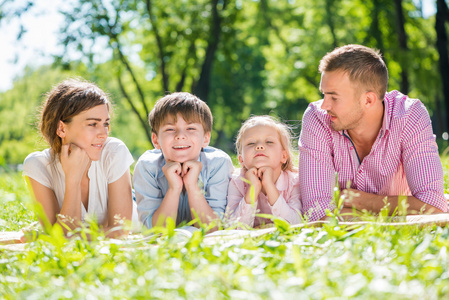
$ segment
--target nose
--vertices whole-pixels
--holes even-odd
[[[324,97],[321,107],[321,109],[328,111],[330,110],[330,100],[327,99],[327,97]]]
[[[260,143],[259,142],[256,146],[256,150],[263,150],[264,148],[264,146]]]
[[[109,133],[109,126],[103,126],[102,128],[101,126],[98,133],[99,137],[107,137]]]
[[[179,140],[181,139],[185,139],[186,135],[184,131],[183,130],[179,130],[176,132],[175,139]]]

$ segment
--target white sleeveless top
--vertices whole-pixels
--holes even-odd
[[[84,221],[86,214],[93,215],[95,214],[99,224],[103,224],[107,219],[108,199],[108,184],[117,180],[127,171],[134,160],[125,144],[120,140],[116,138],[108,137],[102,151],[100,160],[91,162],[91,165],[88,171],[89,183],[89,198],[87,211],[81,202],[81,207],[82,221]],[[58,157],[52,162],[50,154],[50,148],[42,151],[34,152],[28,155],[24,162],[24,167],[23,176],[27,176],[35,180],[53,191],[61,209],[64,198],[65,188],[65,175]],[[138,222],[136,202],[133,200],[133,212],[132,219],[133,223]]]

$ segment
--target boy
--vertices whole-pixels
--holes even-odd
[[[188,93],[173,93],[158,100],[149,115],[149,122],[152,129],[152,143],[156,149],[146,151],[139,159],[135,167],[133,179],[140,220],[149,228],[158,225],[165,225],[165,221],[169,217],[176,221],[177,225],[184,221],[191,221],[197,215],[202,223],[208,223],[221,217],[225,210],[228,185],[233,169],[232,161],[228,155],[222,151],[208,146],[210,140],[212,125],[212,114],[207,104],[195,96]]]

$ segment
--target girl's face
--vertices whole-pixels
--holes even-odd
[[[109,133],[110,117],[106,103],[87,110],[73,117],[71,123],[65,123],[60,121],[57,131],[58,136],[60,136],[62,140],[62,144],[73,144],[85,150],[91,160],[96,161],[100,159],[102,150]]]
[[[278,171],[282,170],[282,164],[286,162],[289,154],[283,149],[278,131],[271,126],[257,125],[246,130],[246,131],[242,136],[242,152],[239,156],[239,161],[241,165],[247,169],[265,167],[271,167],[274,171]]]

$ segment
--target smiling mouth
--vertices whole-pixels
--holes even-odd
[[[178,150],[182,150],[190,148],[190,146],[173,146],[173,149]]]
[[[102,149],[103,148],[103,144],[92,144],[92,147],[99,149]]]

